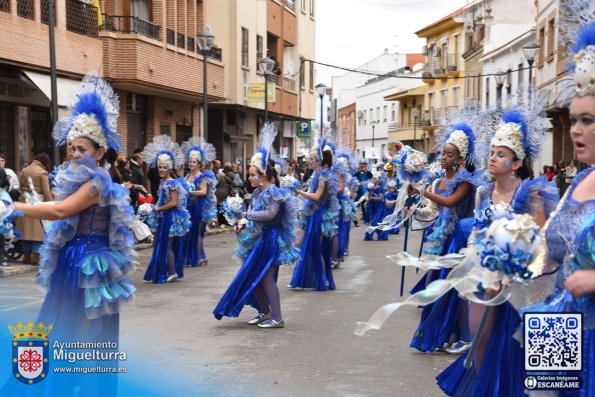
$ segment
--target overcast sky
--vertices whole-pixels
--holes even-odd
[[[426,40],[417,38],[414,32],[438,20],[467,4],[467,0],[316,0],[317,5],[316,28],[316,60],[333,65],[355,68],[382,54],[386,47],[390,53],[419,53]],[[331,77],[347,73],[337,69],[316,65],[317,77],[315,84],[322,83],[328,86],[332,84]]]

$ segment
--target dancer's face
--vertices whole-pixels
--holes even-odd
[[[595,96],[576,97],[572,102],[570,109],[570,114],[571,124],[570,135],[574,145],[574,149],[578,160],[587,164],[591,165],[595,164]]]
[[[189,169],[193,171],[194,171],[199,168],[199,163],[197,159],[193,158],[190,158],[189,163]]]
[[[446,144],[442,152],[441,161],[441,165],[443,169],[449,169],[454,168],[454,169],[458,168],[458,167],[461,162],[461,158],[459,150],[457,147],[451,144]]]
[[[97,160],[101,160],[105,153],[105,149],[101,148],[97,149],[91,140],[81,137],[72,140],[71,145],[67,146],[70,153],[70,157],[74,160],[78,160],[87,155],[94,157]]]
[[[515,171],[520,168],[522,164],[520,160],[514,160],[514,152],[507,147],[501,146],[492,146],[491,151],[490,157],[488,163],[488,171],[492,176],[511,175],[513,171]]]
[[[310,155],[308,158],[307,163],[309,167],[314,169],[318,168],[318,160],[316,156],[314,155]]]
[[[265,178],[266,179],[264,175],[260,174],[259,170],[254,166],[249,167],[249,179],[251,186],[251,187],[256,188],[261,187],[264,182]]]
[[[158,165],[158,173],[160,178],[162,179],[166,179],[169,175],[170,169],[168,166],[168,165],[162,163]]]

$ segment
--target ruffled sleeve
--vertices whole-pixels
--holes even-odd
[[[129,200],[129,191],[120,185],[113,183],[108,175],[96,167],[94,159],[88,156],[78,161],[72,161],[61,177],[55,191],[58,201],[63,200],[78,190],[85,183],[91,179],[91,193],[99,195],[99,207],[109,207],[110,218],[108,234],[110,246],[103,250],[85,255],[75,267],[80,269],[79,286],[85,290],[85,308],[88,319],[118,312],[119,302],[131,298],[135,290],[127,275],[134,269],[135,261],[134,241],[129,226],[134,222],[134,213]],[[40,284],[47,287],[56,268],[61,250],[76,235],[79,219],[79,213],[67,218],[52,222],[46,234],[42,248],[41,268],[36,280]]]
[[[522,181],[511,204],[515,213],[532,213],[541,209],[542,205],[546,218],[554,210],[560,198],[558,189],[554,181],[548,183],[546,175],[544,175],[532,180],[527,179]]]
[[[195,183],[197,188],[199,188],[203,181],[206,181],[207,187],[207,194],[201,198],[202,202],[202,221],[206,223],[210,222],[214,219],[217,213],[216,199],[215,195],[216,185],[216,180],[215,176],[212,171],[206,171],[200,174]]]

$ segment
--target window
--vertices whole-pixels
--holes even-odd
[[[149,16],[150,14],[149,9],[149,5],[147,0],[130,0],[130,12],[131,16],[137,17],[145,21],[149,21]]]
[[[551,62],[553,60],[554,56],[555,40],[554,41],[555,33],[555,18],[553,18],[548,21],[547,36],[547,56],[546,60],[547,62]]]
[[[524,85],[524,64],[522,63],[521,62],[518,66],[518,88],[516,89],[523,89]]]
[[[538,53],[537,63],[537,67],[542,67],[544,62],[544,56],[545,52],[544,48],[545,44],[545,28],[546,27],[542,26],[539,28],[538,35],[538,43],[540,47]]]
[[[310,12],[310,17],[313,18],[314,18],[315,14],[314,15],[315,4],[315,0],[309,0]]]
[[[301,11],[305,13],[306,11],[306,0],[300,0],[301,6]]]
[[[377,107],[376,110],[376,121],[379,122],[380,122],[380,107]]]
[[[257,60],[257,64],[263,57],[263,36],[259,35],[256,35],[256,47],[257,52],[256,56]]]
[[[305,58],[302,56],[300,56],[300,68],[299,73],[300,87],[303,89],[305,89]]]
[[[396,121],[396,104],[394,103],[392,104],[391,105],[391,121],[394,122]]]
[[[314,89],[314,64],[313,62],[309,62],[309,88],[312,92]]]
[[[459,100],[458,102],[459,96],[459,87],[453,87],[452,92],[453,96],[453,100],[452,101],[454,107],[458,107],[459,105]]]
[[[249,67],[249,33],[247,28],[242,27],[241,30],[242,35],[241,38],[241,45],[242,43],[241,51],[242,67]]]
[[[367,110],[364,110],[363,113],[363,122],[365,126],[367,123]]]
[[[386,105],[383,108],[383,122],[387,122],[388,108]]]

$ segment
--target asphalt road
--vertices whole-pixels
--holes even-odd
[[[382,304],[399,300],[400,268],[387,260],[386,255],[400,252],[403,247],[402,235],[391,235],[389,242],[363,241],[364,227],[352,229],[351,252],[342,267],[334,272],[337,290],[322,292],[289,290],[285,288],[291,278],[292,268],[284,267],[280,269],[279,282],[285,329],[259,329],[246,323],[257,313],[247,306],[238,318],[216,320],[211,312],[240,266],[231,255],[236,240],[233,233],[215,235],[206,237],[206,247],[209,263],[207,267],[187,268],[184,279],[176,283],[157,285],[141,281],[151,254],[150,249],[140,251],[135,279],[138,290],[133,303],[122,308],[120,329],[120,348],[127,351],[129,358],[129,373],[140,374],[147,387],[156,390],[172,390],[168,395],[262,396],[442,396],[433,378],[455,358],[446,354],[422,354],[408,347],[420,313],[418,308],[405,307],[392,316],[380,331],[371,331],[361,338],[353,334],[356,322],[366,320]],[[44,294],[34,286],[30,273],[0,279],[0,314],[4,319],[35,318]],[[418,254],[420,233],[410,235],[409,252]],[[422,276],[407,268],[406,287],[410,287]],[[120,379],[126,383],[132,380],[123,374]]]

